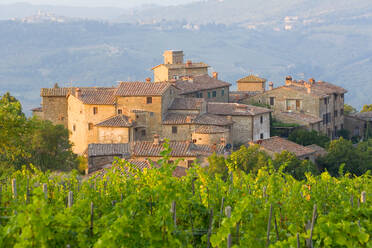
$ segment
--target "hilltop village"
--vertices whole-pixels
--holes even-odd
[[[153,68],[153,79],[147,78],[142,82],[121,82],[115,87],[104,88],[100,87],[74,87],[62,88],[58,87],[41,89],[42,104],[40,108],[33,109],[33,114],[45,120],[49,120],[56,124],[64,125],[70,132],[70,140],[73,144],[73,151],[77,154],[87,156],[89,163],[88,174],[111,165],[115,157],[122,157],[140,168],[149,166],[148,159],[157,160],[163,147],[163,143],[168,139],[171,150],[171,159],[183,159],[178,166],[187,168],[197,161],[204,167],[208,164],[207,157],[214,153],[226,155],[242,145],[257,144],[270,155],[286,150],[292,152],[301,159],[315,160],[321,151],[317,146],[305,147],[280,137],[271,137],[270,126],[272,117],[283,123],[295,124],[300,128],[320,132],[332,139],[337,137],[339,131],[347,128],[358,134],[363,132],[364,122],[358,117],[344,117],[344,97],[346,90],[330,83],[313,79],[306,81],[293,79],[287,75],[284,86],[274,87],[273,83],[254,75],[249,75],[237,81],[237,91],[230,91],[231,84],[220,80],[217,72],[208,75],[208,65],[201,62],[185,61],[183,51],[164,51],[164,63]]]

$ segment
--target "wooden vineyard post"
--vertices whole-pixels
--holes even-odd
[[[213,209],[210,210],[210,215],[209,224],[207,238],[207,248],[209,248],[211,244],[210,243],[210,237],[212,232],[213,222]]]
[[[45,182],[43,185],[43,190],[45,199],[47,200],[48,198],[48,192],[47,185]]]
[[[268,247],[270,243],[270,237],[271,223],[273,208],[272,204],[270,205],[269,220],[268,218],[267,232],[266,247]]]
[[[73,192],[71,191],[69,191],[68,196],[68,207],[71,208],[73,204]]]
[[[90,215],[90,234],[92,238],[93,236],[93,229],[94,213],[94,206],[93,202],[91,202]]]
[[[29,182],[29,178],[27,178],[26,189],[26,203],[27,205],[30,201],[30,197]]]
[[[313,214],[312,217],[311,228],[310,232],[309,245],[310,248],[313,248],[312,235],[313,237],[313,231],[315,223],[317,211],[317,206],[318,205],[314,204]]]
[[[364,203],[366,203],[366,193],[364,190],[361,194],[361,198],[360,202],[363,204]]]
[[[222,197],[221,204],[220,212],[220,216],[219,227],[221,227],[221,222],[223,214],[224,205],[224,201],[225,199],[226,198]]]
[[[229,206],[228,205],[225,209],[225,214],[227,218],[230,218],[231,216],[231,207]],[[231,248],[232,242],[232,238],[231,233],[229,233],[227,239],[227,248]]]
[[[12,179],[12,188],[13,198],[15,198],[16,200],[17,196],[17,190],[16,183],[16,179]]]
[[[176,203],[174,200],[172,203],[171,211],[174,224],[175,228],[177,227],[176,218]]]
[[[298,232],[296,236],[297,240],[297,248],[300,248],[300,237]]]

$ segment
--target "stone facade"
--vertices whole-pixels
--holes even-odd
[[[345,123],[344,124],[344,128],[349,131],[350,137],[355,137],[359,139],[365,138],[367,131],[368,123],[367,121],[352,115],[345,115],[344,118]]]
[[[344,95],[347,91],[340,87],[321,81],[317,82],[313,79],[310,79],[309,82],[301,81],[293,81],[291,77],[287,77],[285,85],[264,92],[251,97],[243,101],[245,103],[250,103],[254,102],[269,105],[274,111],[274,118],[277,113],[286,112],[293,112],[309,116],[310,117],[320,118],[322,121],[319,125],[319,130],[331,138],[335,138],[338,130],[344,129],[344,116],[343,112],[344,104]],[[318,129],[317,126],[310,128]],[[299,121],[298,124],[303,125]],[[303,120],[306,120],[305,116]]]
[[[46,96],[42,98],[42,115],[44,120],[48,120],[52,122],[57,125],[57,124],[64,125],[66,128],[68,124],[67,103],[67,101],[66,96]]]
[[[237,85],[238,91],[243,92],[264,92],[266,88],[266,79],[260,78],[254,75],[250,75],[248,76],[243,78],[237,81]]]

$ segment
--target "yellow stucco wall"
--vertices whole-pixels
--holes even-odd
[[[115,127],[95,127],[97,134],[97,143],[129,143],[130,141],[130,128],[120,127],[121,128]]]

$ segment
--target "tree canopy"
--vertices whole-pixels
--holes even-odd
[[[372,111],[372,104],[367,104],[365,105],[364,105],[361,111],[362,112],[368,112]]]
[[[318,145],[322,147],[326,147],[330,140],[328,137],[313,130],[314,131],[309,131],[301,129],[297,129],[290,134],[288,138],[289,140],[301,145],[306,146],[314,144]]]

